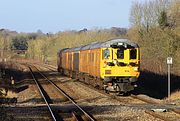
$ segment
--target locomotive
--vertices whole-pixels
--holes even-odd
[[[90,84],[96,87],[102,88],[107,92],[126,93],[132,90],[137,86],[136,82],[140,74],[140,52],[138,44],[135,43],[127,39],[113,39],[108,41],[100,42],[96,42],[86,45],[74,48],[66,48],[59,50],[57,59],[58,71],[62,74],[70,76],[71,78],[75,78],[85,82],[86,83]]]

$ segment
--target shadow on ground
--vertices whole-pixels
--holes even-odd
[[[163,75],[154,73],[146,70],[142,70],[139,79],[137,83],[138,87],[132,92],[135,94],[142,94],[147,95],[154,98],[158,99],[162,99],[167,97],[167,75]],[[32,79],[31,74],[28,72],[23,72],[23,70],[19,70],[12,66],[8,68],[7,69],[10,74],[9,75],[13,76],[16,84],[14,86],[17,93],[18,93],[27,89],[28,89],[29,85],[31,84],[35,84],[33,80]],[[180,90],[180,76],[175,75],[171,74],[171,93],[176,92],[174,91]],[[59,77],[61,76],[57,73],[53,73],[49,71],[45,71],[41,73],[48,73],[50,74],[46,76],[49,78],[54,77]],[[49,84],[49,82],[43,82],[43,84]],[[42,79],[44,77],[38,77],[38,79]],[[68,80],[65,80],[61,82],[65,82]],[[34,72],[35,74],[39,72]]]
[[[154,98],[161,99],[166,98],[168,93],[168,82],[167,75],[162,75],[158,74],[145,70],[141,72],[138,82],[137,81],[138,86],[134,91],[135,94],[144,94]],[[176,92],[174,91],[180,90],[180,76],[175,75],[171,74],[171,93]]]

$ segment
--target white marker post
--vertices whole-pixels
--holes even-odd
[[[168,69],[168,97],[170,97],[170,65],[172,65],[172,57],[167,57],[167,61]]]

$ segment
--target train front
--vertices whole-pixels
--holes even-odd
[[[106,91],[111,92],[126,93],[132,90],[137,86],[136,83],[137,80],[140,74],[140,69],[139,71],[140,63],[140,55],[139,46],[136,44],[132,43],[128,41],[120,41],[122,40],[118,41],[112,42],[108,45],[110,46],[104,47],[101,49],[102,51],[101,72],[101,76],[104,80],[104,87]]]

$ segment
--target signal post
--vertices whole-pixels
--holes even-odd
[[[168,69],[168,97],[170,97],[170,67],[172,64],[172,57],[167,57],[167,61]]]

